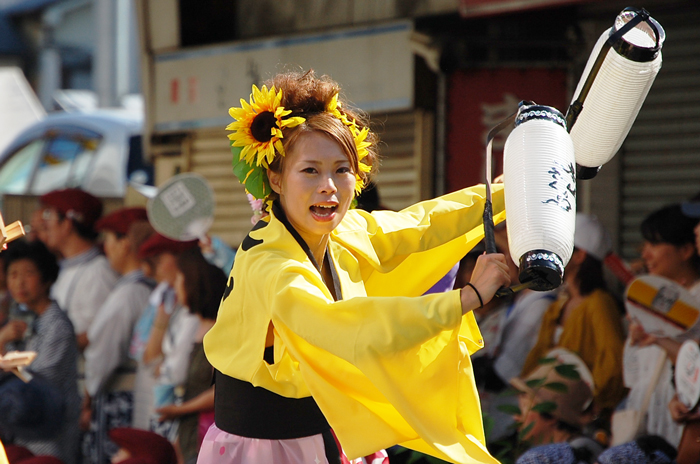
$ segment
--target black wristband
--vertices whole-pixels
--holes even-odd
[[[467,282],[466,285],[470,286],[474,291],[479,300],[480,304],[480,308],[484,306],[483,300],[479,292],[476,288],[471,282]]]

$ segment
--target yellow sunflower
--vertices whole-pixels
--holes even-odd
[[[358,153],[358,165],[360,172],[369,173],[372,169],[370,165],[364,163],[363,160],[369,154],[368,149],[371,145],[371,143],[367,142],[366,138],[370,130],[366,127],[361,130],[358,130],[354,123],[351,129],[353,133],[355,143]],[[356,181],[355,190],[358,195],[364,187],[364,180],[358,171],[356,174]]]
[[[229,115],[236,120],[228,125],[225,130],[235,131],[227,136],[233,143],[233,147],[242,147],[240,155],[241,160],[245,159],[247,164],[267,168],[274,159],[276,149],[283,157],[285,153],[281,140],[283,136],[282,129],[286,127],[294,127],[306,121],[301,117],[293,117],[285,118],[292,112],[281,106],[282,90],[277,91],[273,85],[269,90],[263,85],[261,89],[253,85],[249,103],[242,99],[240,108],[233,107],[229,109]]]
[[[371,171],[371,167],[361,161],[369,154],[368,149],[371,145],[366,139],[370,129],[366,127],[360,130],[357,126],[355,121],[348,119],[347,115],[340,111],[341,104],[338,100],[338,94],[335,94],[326,107],[326,111],[330,113],[337,118],[348,127],[353,137],[358,154],[358,162],[359,172],[356,173],[356,181],[355,188],[356,194],[360,193],[364,186],[364,180],[361,175],[361,172],[367,173]]]

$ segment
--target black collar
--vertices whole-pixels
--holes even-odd
[[[272,207],[273,214],[285,227],[297,242],[318,271],[323,281],[323,275],[320,267],[308,245],[294,228],[288,220],[284,211],[278,201],[274,201]],[[330,271],[333,283],[333,289],[329,289],[336,301],[342,300],[342,292],[338,276],[333,262],[330,258],[330,254],[327,248],[324,254],[324,263]]]

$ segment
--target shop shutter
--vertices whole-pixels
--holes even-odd
[[[394,113],[383,115],[372,115],[372,120],[383,124],[376,128],[381,140],[380,147],[381,166],[376,180],[382,204],[393,210],[398,210],[433,196],[433,117],[431,113],[420,110],[406,112]]]
[[[198,173],[207,179],[213,188],[216,200],[215,219],[209,234],[217,236],[230,245],[238,246],[252,227],[251,221],[252,211],[247,199],[244,188],[232,172],[232,156],[226,131],[222,129],[207,129],[192,132],[189,141],[189,160],[184,167],[186,171]]]
[[[700,16],[700,8],[683,9],[677,13],[657,17],[667,32],[667,39],[663,49],[663,65],[638,116],[621,150],[621,202],[620,240],[622,257],[630,259],[639,257],[639,248],[642,240],[639,228],[642,221],[649,213],[665,205],[686,200],[700,191],[700,30],[697,26]]]

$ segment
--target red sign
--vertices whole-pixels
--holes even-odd
[[[566,69],[525,68],[521,69],[505,68],[501,69],[479,69],[459,71],[452,74],[449,78],[446,147],[446,192],[484,182],[485,174],[485,164],[486,136],[493,127],[517,110],[518,103],[523,100],[529,100],[541,105],[554,106],[564,115],[568,107],[566,79]],[[502,149],[509,130],[504,130],[494,139],[493,150],[493,176],[502,173]]]
[[[170,100],[172,104],[178,104],[179,100],[179,79],[175,78],[173,78],[170,82]]]

